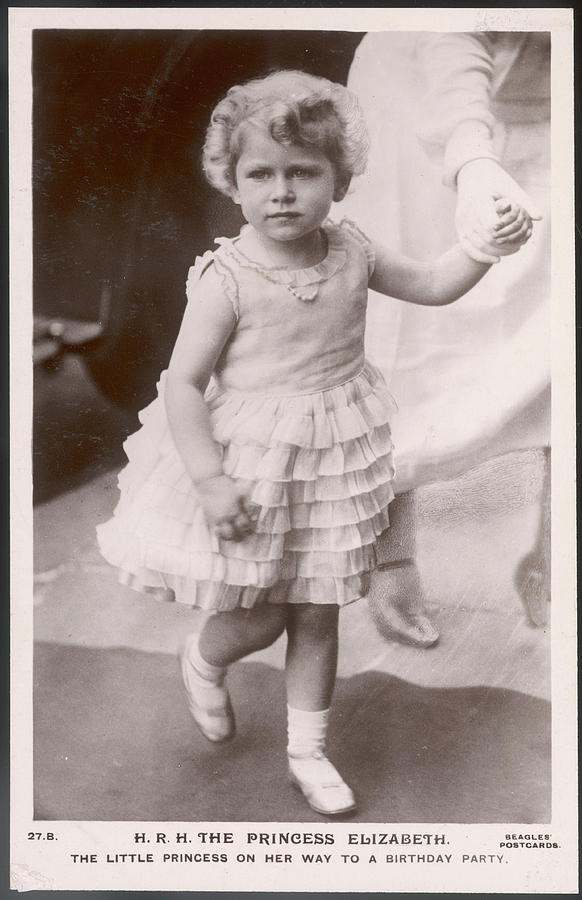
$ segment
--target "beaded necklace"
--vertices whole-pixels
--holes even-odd
[[[321,262],[304,268],[291,269],[267,267],[245,255],[237,246],[237,242],[229,238],[217,238],[215,242],[224,248],[224,252],[240,265],[254,272],[276,286],[283,287],[297,299],[304,303],[311,303],[317,298],[321,284],[326,282],[342,268],[346,260],[346,254],[342,240],[338,238],[339,228],[330,222],[322,228],[322,235],[327,243],[327,253]],[[266,255],[270,256],[268,249],[264,247]]]
[[[317,297],[319,290],[319,282],[309,285],[301,286],[291,282],[282,282],[270,274],[269,268],[256,266],[255,271],[274,284],[284,286],[291,294],[301,301],[307,303],[313,302]],[[273,259],[267,247],[261,239],[259,234],[257,234],[258,240],[269,259],[273,263]],[[275,270],[283,268],[273,265],[271,269]]]
[[[314,285],[306,286],[300,289],[299,286],[292,283],[282,283],[269,275],[268,270],[256,268],[255,271],[267,280],[276,285],[283,286],[294,296],[303,302],[309,303],[314,301],[317,297],[319,290],[319,283]]]

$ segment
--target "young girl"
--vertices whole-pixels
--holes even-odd
[[[490,268],[457,246],[432,263],[419,263],[374,245],[349,221],[336,225],[327,218],[333,201],[342,200],[353,176],[363,171],[368,140],[357,102],[343,86],[299,72],[283,71],[232,89],[213,111],[204,149],[204,169],[211,183],[239,204],[247,224],[236,239],[218,238],[218,248],[198,259],[188,275],[186,311],[167,373],[162,374],[158,397],[142,414],[143,427],[125,443],[129,464],[119,477],[121,497],[113,518],[98,530],[102,553],[121,570],[124,582],[212,612],[200,634],[189,638],[181,665],[193,718],[207,739],[220,742],[234,736],[235,724],[225,680],[228,665],[287,634],[288,763],[290,776],[315,811],[331,815],[354,809],[355,797],[325,754],[326,729],[336,672],[339,608],[365,595],[368,574],[375,564],[375,539],[387,528],[394,472],[389,422],[393,404],[380,372],[364,359],[364,332],[368,287],[409,303],[447,305],[468,291]],[[522,243],[532,229],[526,214],[507,205],[495,226],[498,239]],[[472,243],[490,240],[493,232],[485,224]]]

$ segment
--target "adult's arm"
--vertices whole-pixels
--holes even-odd
[[[494,262],[502,256],[516,252],[521,244],[510,240],[500,245],[491,240],[490,233],[499,219],[495,202],[501,198],[508,199],[524,210],[533,219],[542,217],[531,199],[502,167],[493,145],[493,128],[495,121],[491,108],[491,101],[496,84],[510,65],[519,48],[520,35],[491,35],[486,32],[473,33],[425,33],[419,36],[416,50],[427,88],[421,105],[417,133],[424,145],[443,155],[443,182],[457,189],[456,227],[460,242],[474,257],[484,262]]]

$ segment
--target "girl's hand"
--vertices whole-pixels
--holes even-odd
[[[205,513],[219,539],[240,541],[255,531],[258,508],[249,502],[247,491],[229,476],[223,474],[202,480],[196,483],[196,489]]]
[[[516,251],[530,238],[533,228],[532,220],[526,209],[506,198],[499,198],[496,202],[496,209],[499,219],[493,229],[493,237],[496,244],[501,245],[505,244],[514,247]]]
[[[543,218],[531,199],[499,164],[490,159],[477,159],[466,164],[459,172],[457,178],[457,194],[456,224],[459,241],[469,255],[482,262],[491,263],[499,261],[499,257],[514,254],[530,236],[526,234],[531,228],[531,220]]]

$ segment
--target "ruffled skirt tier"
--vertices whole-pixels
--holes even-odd
[[[129,462],[118,478],[121,496],[113,517],[97,529],[102,555],[120,570],[120,580],[141,591],[152,591],[190,605],[217,611],[253,606],[261,602],[346,604],[366,594],[368,572],[375,566],[375,540],[389,526],[388,506],[393,496],[392,483],[394,471],[389,420],[395,405],[379,371],[368,363],[362,371],[347,383],[314,393],[285,396],[246,394],[211,385],[206,396],[215,440],[222,446],[224,471],[245,486],[258,510],[255,533],[239,542],[219,540],[205,518],[194,486],[173,443],[166,418],[164,399],[165,375],[160,382],[158,396],[139,416],[143,428],[128,438],[124,446]]]

